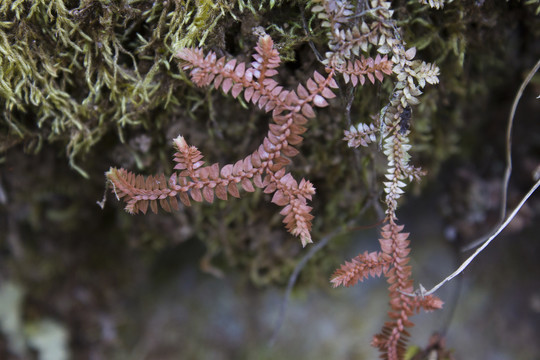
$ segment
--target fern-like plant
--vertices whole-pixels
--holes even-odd
[[[390,320],[385,323],[381,332],[373,337],[372,345],[378,348],[386,359],[403,359],[406,349],[406,340],[410,336],[406,328],[413,326],[413,322],[408,318],[422,309],[431,311],[442,307],[442,301],[433,295],[425,296],[419,295],[412,297],[408,294],[414,293],[411,267],[409,261],[409,234],[402,232],[403,227],[391,220],[381,230],[381,237],[379,241],[381,248],[381,252],[364,252],[343,265],[332,275],[331,282],[334,287],[341,286],[352,286],[370,276],[378,276],[382,274],[386,277],[389,284],[390,309],[389,314]]]
[[[318,0],[313,10],[323,21],[322,25],[328,29],[329,47],[325,62],[335,69],[346,68],[350,71],[343,74],[345,82],[364,81],[360,66],[353,65],[365,58],[360,53],[367,53],[374,47],[379,54],[390,54],[396,79],[389,103],[382,109],[379,117],[372,117],[375,121],[369,124],[361,123],[346,130],[344,139],[350,147],[368,146],[379,138],[387,161],[383,184],[385,194],[386,212],[385,225],[381,228],[380,252],[362,253],[343,265],[331,277],[332,286],[351,286],[369,276],[385,276],[389,285],[390,310],[388,314],[391,319],[384,324],[381,332],[373,337],[372,345],[379,349],[384,359],[399,360],[404,358],[408,333],[407,328],[414,324],[408,318],[421,308],[429,311],[442,307],[442,301],[433,296],[413,296],[413,282],[409,264],[409,233],[402,233],[403,227],[397,223],[396,209],[407,182],[420,179],[424,172],[410,164],[409,124],[412,114],[411,106],[417,105],[424,85],[438,83],[438,67],[415,59],[416,48],[406,48],[393,14],[390,1],[374,0],[363,3],[364,15],[358,14],[358,7],[346,0]]]
[[[200,87],[213,85],[236,98],[240,96],[272,115],[272,122],[269,126],[269,130],[261,145],[249,155],[233,164],[221,166],[217,164],[205,165],[202,155],[196,147],[188,145],[182,135],[173,140],[176,151],[174,159],[177,172],[166,178],[163,174],[145,178],[141,175],[136,175],[124,169],[111,168],[106,174],[117,197],[126,201],[126,211],[130,213],[146,212],[149,206],[156,213],[158,202],[165,211],[178,208],[178,197],[185,206],[190,206],[190,200],[213,202],[215,196],[226,201],[228,196],[239,197],[238,184],[247,192],[253,192],[256,187],[273,196],[271,201],[282,208],[280,214],[284,216],[283,222],[290,233],[300,238],[303,246],[311,242],[312,209],[307,203],[315,192],[312,183],[304,179],[298,181],[285,169],[291,158],[298,154],[296,147],[302,142],[302,134],[307,130],[306,125],[309,119],[315,117],[314,108],[328,106],[327,100],[336,97],[332,89],[339,87],[334,79],[335,72],[342,72],[355,85],[359,82],[363,84],[365,75],[372,82],[383,79],[383,74],[391,74],[392,63],[385,57],[363,59],[339,68],[327,68],[325,77],[316,70],[304,85],[300,84],[293,90],[286,90],[273,79],[280,64],[280,57],[269,36],[261,36],[255,49],[254,60],[251,64],[218,58],[212,51],[205,55],[201,49],[182,49],[177,54],[183,70],[189,70],[193,82]]]
[[[408,124],[411,114],[411,107],[419,102],[420,88],[437,82],[438,67],[414,59],[416,52],[414,48],[406,50],[392,16],[389,1],[371,0],[372,21],[349,27],[354,7],[346,0],[327,0],[312,8],[328,29],[330,51],[326,53],[324,77],[316,70],[304,85],[300,84],[293,90],[287,90],[272,78],[278,71],[280,57],[269,36],[260,37],[251,64],[218,58],[212,51],[206,54],[200,49],[182,49],[177,54],[183,70],[190,71],[191,80],[199,87],[212,86],[236,97],[243,96],[246,101],[271,114],[272,118],[267,135],[259,147],[243,159],[228,165],[205,165],[202,153],[180,136],[173,140],[177,152],[174,158],[176,172],[167,178],[163,175],[144,177],[122,169],[111,168],[107,175],[117,196],[126,202],[126,210],[131,213],[146,212],[149,206],[156,213],[159,203],[166,212],[179,207],[177,198],[188,207],[191,200],[213,202],[215,196],[226,201],[228,196],[239,197],[238,184],[249,193],[260,187],[265,193],[274,194],[271,201],[282,208],[283,222],[290,233],[300,238],[303,246],[311,242],[311,208],[307,203],[315,192],[313,185],[305,179],[297,182],[285,167],[298,152],[308,121],[316,115],[314,108],[327,106],[338,85],[334,77],[339,74],[353,86],[364,85],[367,79],[372,83],[383,80],[384,75],[396,74],[397,81],[390,102],[382,111],[377,123],[367,124],[361,123],[344,134],[351,147],[366,146],[380,137],[387,163],[384,186],[386,197],[386,224],[381,231],[381,252],[362,253],[335,272],[331,280],[334,286],[350,286],[370,275],[385,275],[390,285],[390,321],[386,322],[381,332],[374,337],[373,345],[379,348],[384,358],[392,360],[403,359],[408,333],[406,329],[414,324],[408,318],[420,309],[433,310],[442,306],[442,302],[434,296],[409,296],[413,291],[409,253],[408,235],[396,221],[397,202],[407,182],[421,176],[423,172],[409,164]],[[375,58],[359,54],[367,51],[376,45],[378,53]]]

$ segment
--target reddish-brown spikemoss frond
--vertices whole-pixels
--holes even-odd
[[[374,252],[368,253],[367,251],[358,255],[349,262],[345,262],[345,264],[341,265],[341,268],[335,271],[331,278],[332,287],[344,286],[348,287],[353,286],[357,283],[362,281],[370,276],[375,277],[387,272],[391,263],[389,257],[380,252]]]
[[[382,82],[384,77],[383,74],[389,75],[392,74],[392,70],[393,64],[386,55],[382,58],[378,53],[375,59],[371,58],[364,58],[364,56],[353,61],[347,61],[343,64],[336,67],[337,72],[342,73],[345,83],[350,83],[355,87],[359,81],[361,85],[364,85],[366,76],[373,85],[376,79]]]
[[[385,359],[394,360],[403,359],[406,348],[406,340],[410,336],[406,328],[414,326],[408,318],[422,309],[429,311],[442,308],[443,302],[435,296],[410,296],[413,292],[413,286],[409,254],[410,250],[409,246],[408,233],[402,232],[404,226],[396,224],[391,218],[388,223],[382,227],[380,240],[381,252],[364,252],[342,266],[332,276],[331,281],[334,286],[351,286],[369,276],[379,276],[383,274],[387,279],[389,285],[390,309],[389,313],[390,320],[386,322],[381,332],[374,337],[372,345],[378,347]]]
[[[396,74],[389,102],[370,123],[361,122],[345,131],[344,138],[350,147],[367,146],[379,139],[384,154],[387,160],[384,184],[387,224],[382,228],[380,241],[381,252],[360,254],[335,272],[331,279],[332,284],[350,286],[370,275],[384,274],[390,285],[390,321],[386,323],[381,333],[374,338],[373,345],[379,348],[384,359],[401,360],[405,353],[405,341],[408,335],[406,328],[413,325],[407,318],[421,307],[430,310],[441,307],[443,302],[433,297],[417,298],[403,294],[413,292],[409,256],[408,234],[401,232],[403,227],[396,224],[396,210],[407,183],[423,175],[423,171],[409,164],[411,157],[409,139],[412,107],[420,102],[418,98],[426,84],[434,84],[438,82],[439,67],[416,59],[416,48],[406,48],[397,19],[393,19],[394,12],[391,2],[386,0],[371,0],[363,3],[360,8],[356,2],[346,0],[313,0],[312,12],[322,21],[321,27],[325,29],[328,40],[328,49],[324,63],[343,75],[344,81],[353,85],[364,84],[367,78],[371,83],[383,80],[384,75]],[[375,59],[362,57],[374,51],[379,53]]]
[[[385,58],[365,59],[342,69],[326,68],[326,77],[315,71],[305,85],[299,84],[295,90],[286,90],[273,79],[280,64],[279,54],[269,36],[264,36],[259,39],[252,62],[248,64],[233,59],[228,61],[223,57],[218,59],[213,51],[205,55],[201,49],[182,49],[177,53],[182,69],[190,72],[191,80],[198,86],[214,86],[236,98],[242,94],[245,100],[272,114],[272,122],[269,126],[269,130],[261,145],[251,154],[235,163],[221,167],[217,164],[205,167],[202,154],[196,147],[188,145],[182,135],[173,140],[176,148],[174,169],[181,172],[172,174],[167,182],[163,175],[145,178],[122,169],[111,168],[106,174],[118,198],[126,202],[126,210],[131,213],[146,212],[148,204],[155,213],[158,202],[167,211],[178,207],[177,196],[185,206],[190,206],[190,200],[213,202],[214,195],[223,200],[229,195],[239,197],[238,184],[247,192],[255,191],[255,187],[263,189],[265,193],[273,194],[272,202],[283,208],[280,213],[284,218],[285,226],[290,233],[300,238],[303,246],[311,242],[312,208],[306,204],[315,192],[313,185],[307,180],[296,181],[284,168],[299,151],[294,147],[301,144],[308,120],[315,117],[314,107],[328,107],[327,99],[335,98],[333,90],[339,87],[333,77],[336,71],[345,71],[353,83],[365,83],[362,76],[366,74],[373,83],[375,78],[382,80],[382,73],[388,74],[391,68],[390,62]]]

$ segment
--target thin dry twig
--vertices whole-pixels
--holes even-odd
[[[447,282],[451,280],[465,270],[465,269],[473,260],[477,255],[481,252],[490,244],[492,240],[496,238],[499,234],[514,218],[517,214],[521,208],[529,198],[536,190],[540,185],[540,181],[539,179],[524,197],[518,205],[508,217],[487,240],[467,259],[463,262],[459,268],[446,278],[427,292],[425,289],[421,290],[421,295],[426,296],[431,295]]]
[[[278,318],[271,337],[268,344],[271,348],[275,344],[278,335],[285,318],[285,315],[288,302],[293,289],[299,275],[307,263],[316,253],[327,245],[331,239],[340,234],[349,231],[354,223],[354,221],[351,221],[344,226],[335,229],[327,235],[325,236],[313,246],[309,250],[298,263],[290,276],[284,296],[280,306]],[[361,211],[364,212],[367,206]]]
[[[540,185],[540,179],[535,178],[536,182],[509,216],[504,220],[506,216],[507,194],[509,179],[512,171],[511,148],[511,136],[516,110],[525,88],[530,82],[535,73],[540,69],[540,59],[529,73],[521,85],[516,95],[509,115],[506,136],[506,158],[507,166],[505,172],[503,183],[501,210],[501,219],[495,230],[491,235],[483,237],[464,248],[463,251],[469,250],[481,245],[477,250],[458,267],[454,272],[427,292],[421,284],[416,292],[423,296],[427,296],[432,294],[445,284],[464,271],[467,266],[473,261],[475,257],[487,247],[514,218],[525,203]],[[410,296],[414,296],[418,294],[405,294]]]
[[[310,31],[308,25],[306,21],[304,10],[304,7],[299,4],[298,3],[298,8],[299,8],[303,26],[304,30],[305,33],[308,39],[308,42],[319,63],[323,63],[324,59],[324,58],[320,53],[316,47],[312,40],[313,36]]]
[[[506,163],[507,163],[503,180],[501,199],[500,220],[496,227],[500,226],[503,222],[506,216],[507,201],[507,197],[509,182],[512,170],[512,163],[511,150],[512,144],[511,139],[514,120],[517,107],[525,89],[532,79],[533,77],[540,68],[540,59],[529,73],[522,83],[514,99],[511,110],[509,114],[506,135]],[[488,234],[463,247],[462,251],[466,251],[471,250],[479,246],[487,240]]]
[[[502,200],[500,220],[502,222],[506,215],[507,196],[509,180],[511,175],[512,169],[511,146],[511,141],[512,129],[516,111],[517,107],[525,89],[528,85],[536,73],[540,68],[540,58],[537,63],[529,73],[521,85],[516,95],[509,115],[506,136],[506,158],[507,166],[505,171],[502,194]]]
[[[268,343],[271,348],[275,343],[280,330],[285,318],[286,309],[293,288],[301,271],[305,266],[308,261],[312,258],[314,254],[327,245],[331,238],[332,238],[342,229],[337,229],[330,234],[326,236],[320,241],[310,248],[307,254],[299,261],[289,279],[285,293],[282,301],[280,305],[279,313],[277,323],[274,329],[271,337]]]

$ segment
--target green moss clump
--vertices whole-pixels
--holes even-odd
[[[193,1],[117,1],[93,0],[81,1],[55,0],[22,1],[6,0],[0,6],[0,106],[1,110],[0,133],[0,153],[20,142],[29,144],[29,150],[38,151],[44,138],[50,141],[64,141],[71,166],[87,177],[86,172],[76,164],[76,159],[85,154],[111,129],[117,129],[123,141],[123,128],[141,125],[148,127],[154,126],[151,111],[155,109],[167,109],[171,103],[178,103],[183,92],[177,90],[183,82],[173,59],[175,48],[217,43],[221,37],[216,29],[241,20],[240,14],[249,10],[254,13],[273,8],[276,1],[262,2],[256,6],[250,1]]]

